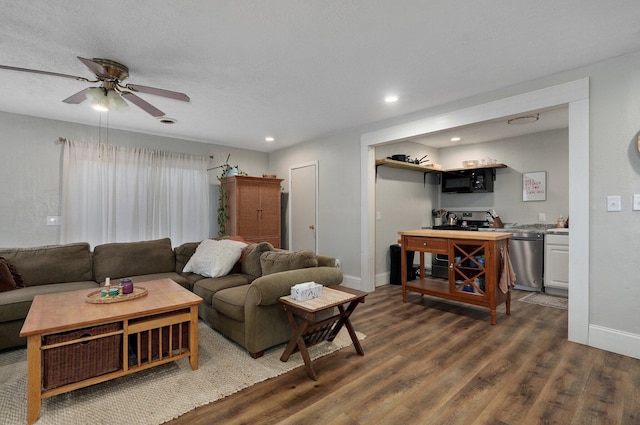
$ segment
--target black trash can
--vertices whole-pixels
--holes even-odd
[[[390,254],[391,258],[390,271],[390,283],[392,284],[401,285],[401,247],[398,243],[390,246]],[[413,268],[414,251],[406,251],[407,280],[413,280],[416,276],[414,266]]]

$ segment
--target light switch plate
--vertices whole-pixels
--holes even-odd
[[[541,222],[546,222],[546,213],[538,213],[538,221]]]
[[[640,210],[640,194],[634,194],[633,197],[633,210],[637,210],[636,211]]]
[[[620,211],[622,210],[621,203],[621,196],[617,195],[615,196],[607,196],[607,211]]]

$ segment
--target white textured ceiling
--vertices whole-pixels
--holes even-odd
[[[294,0],[246,1],[240,0],[196,1],[138,0],[134,1],[0,0],[0,64],[91,77],[89,71],[75,56],[112,59],[128,66],[131,74],[127,82],[185,92],[192,98],[190,104],[149,95],[139,95],[178,121],[173,125],[164,125],[134,106],[109,114],[110,127],[250,149],[270,151],[363,124],[382,120],[589,64],[607,58],[640,51],[640,1],[634,0],[601,1],[597,0],[484,0],[338,0],[306,1]],[[89,84],[70,79],[0,70],[0,111],[98,125],[97,113],[86,104],[70,105],[60,102]],[[397,93],[401,101],[386,105],[382,100],[387,93]],[[277,139],[269,145],[263,138],[269,134]]]
[[[440,148],[487,142],[507,139],[519,136],[564,128],[568,128],[568,106],[538,110],[479,123],[475,123],[470,125],[427,134],[422,136],[410,138],[408,140],[435,148]],[[516,119],[526,117],[537,117],[536,121],[532,122],[520,121]],[[508,123],[515,118],[514,124]],[[461,140],[450,140],[455,137]]]

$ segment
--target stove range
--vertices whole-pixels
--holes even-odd
[[[432,226],[433,231],[434,230],[450,230],[471,231],[478,231],[479,227],[476,225],[469,225],[465,226],[459,225],[439,225],[437,226]]]

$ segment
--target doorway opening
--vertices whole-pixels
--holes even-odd
[[[457,127],[461,127],[544,108],[550,108],[567,105],[569,112],[569,184],[571,188],[569,196],[569,214],[574,231],[570,232],[570,244],[572,248],[569,261],[570,284],[569,291],[569,340],[588,345],[589,335],[589,269],[579,265],[589,256],[589,79],[585,78],[571,82],[526,93],[463,109],[402,124],[365,134],[361,138],[361,288],[373,292],[375,279],[375,216],[375,147],[384,144]]]

